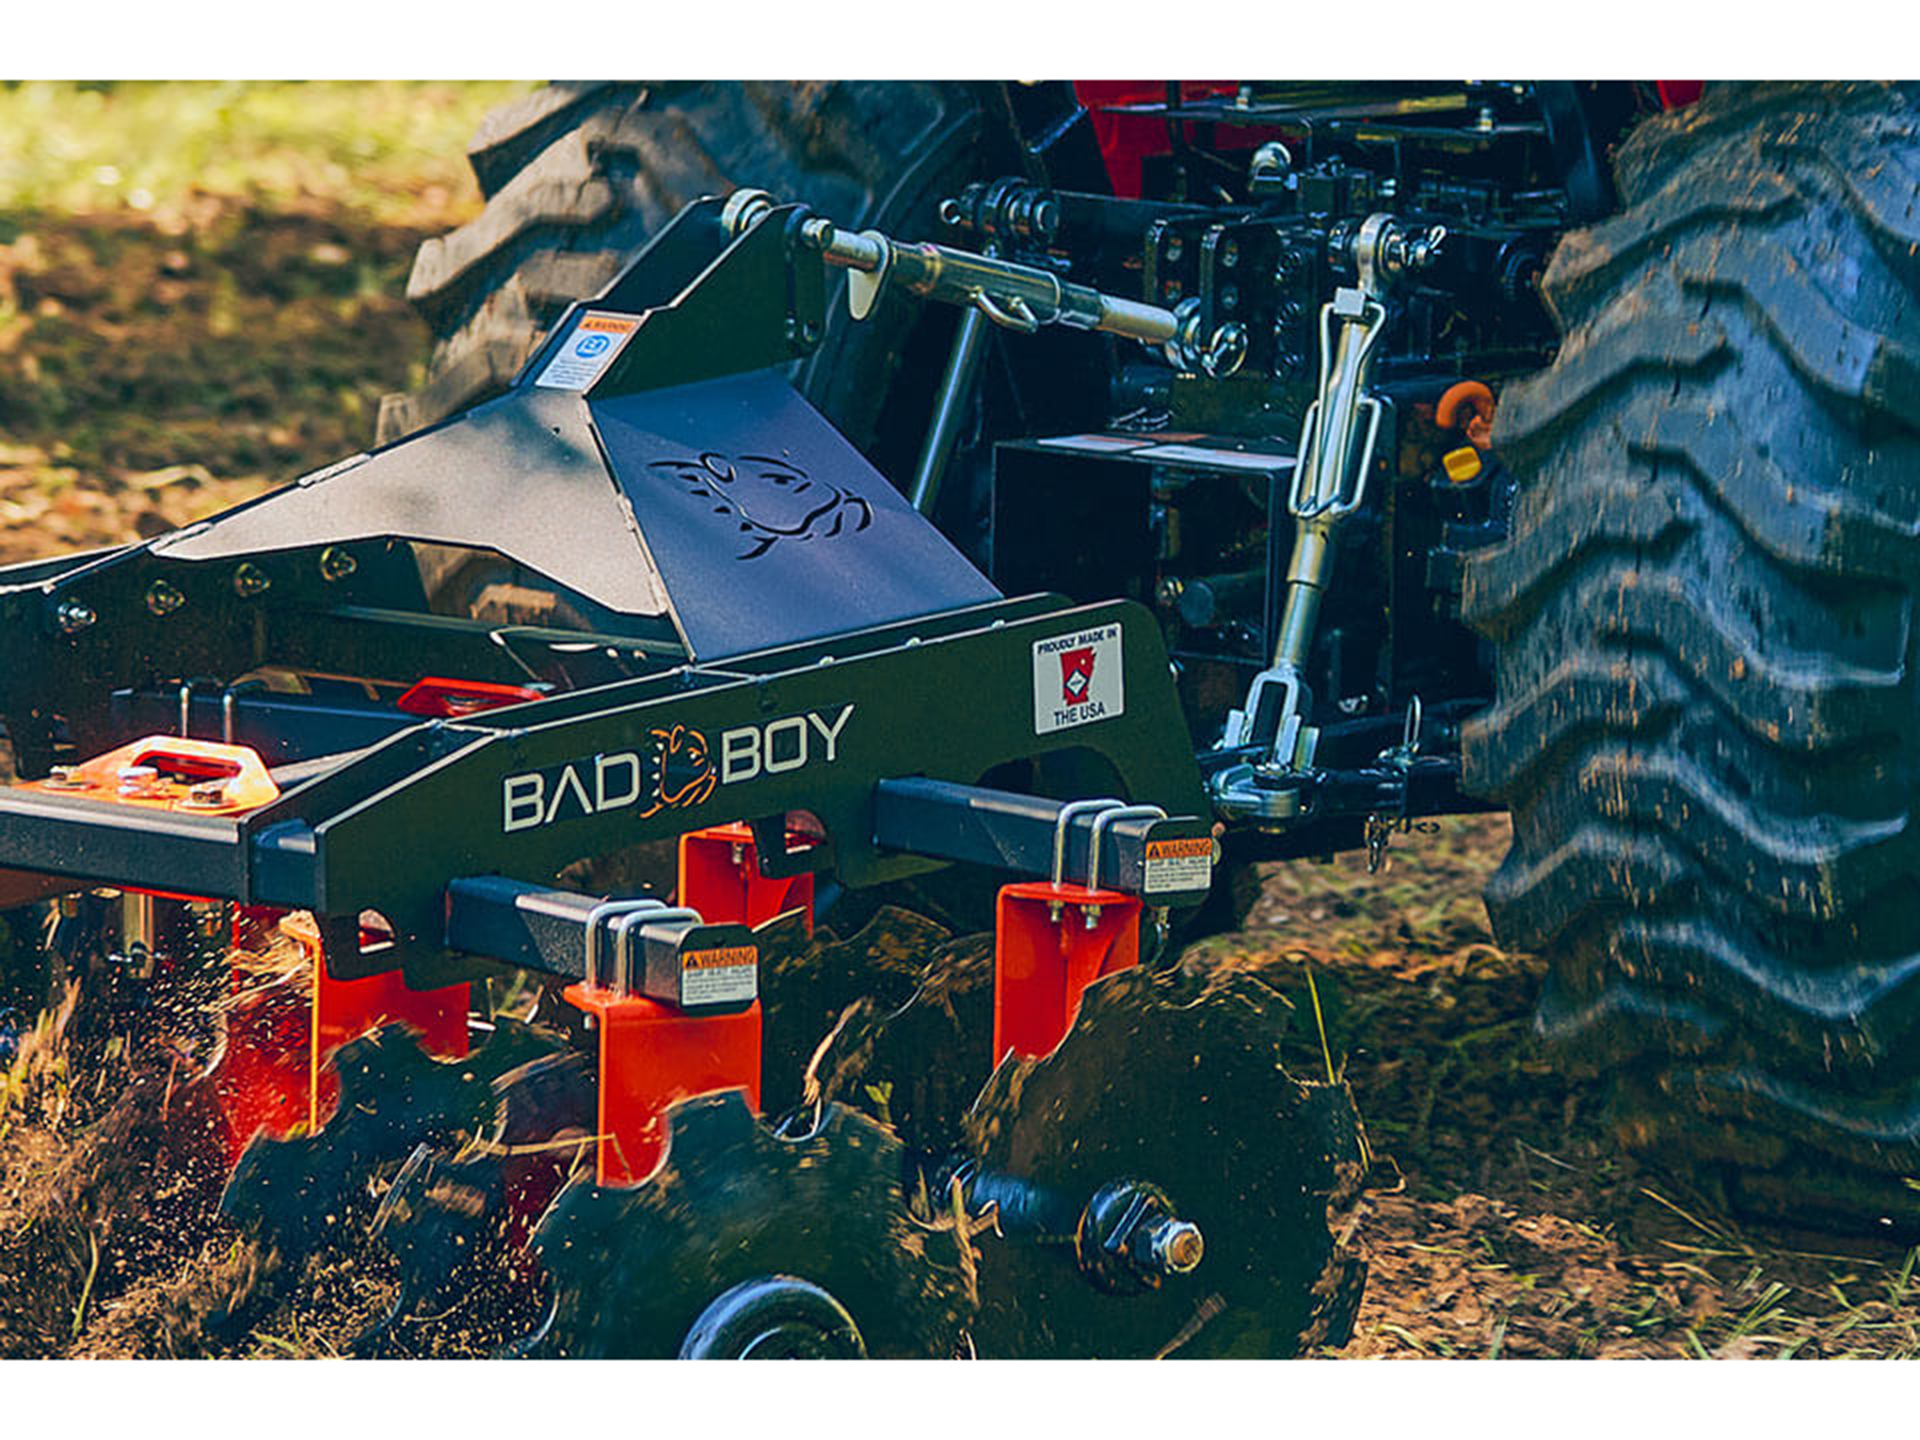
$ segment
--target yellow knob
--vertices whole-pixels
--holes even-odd
[[[1475,480],[1482,472],[1483,466],[1479,451],[1471,446],[1465,446],[1447,453],[1443,458],[1444,468],[1452,483],[1461,484]]]

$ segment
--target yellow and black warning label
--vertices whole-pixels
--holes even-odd
[[[685,951],[681,956],[681,1004],[686,1006],[749,1003],[757,997],[757,946],[745,945]]]
[[[1143,893],[1149,895],[1207,890],[1210,886],[1215,842],[1208,836],[1148,840],[1145,853]]]

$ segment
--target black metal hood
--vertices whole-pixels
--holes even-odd
[[[255,502],[152,543],[154,555],[188,562],[383,537],[496,550],[621,615],[670,618],[694,660],[711,660],[995,600],[1000,595],[784,377],[797,333],[819,334],[817,289],[795,285],[777,215],[734,240],[698,205],[669,227],[598,300],[573,307],[506,395],[387,448],[340,463]]]

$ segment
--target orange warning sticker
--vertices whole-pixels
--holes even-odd
[[[738,946],[686,952],[682,955],[682,970],[757,964],[757,949],[752,946]]]
[[[1202,856],[1211,857],[1213,842],[1209,836],[1192,837],[1149,841],[1146,848],[1147,860],[1183,858]]]
[[[1204,891],[1210,887],[1215,842],[1208,835],[1147,841],[1145,855],[1143,893],[1149,896],[1161,894]]]
[[[684,1006],[748,1003],[757,997],[757,946],[747,945],[684,951],[681,956],[680,1003]]]

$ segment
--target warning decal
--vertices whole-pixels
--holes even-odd
[[[1124,710],[1122,626],[1113,624],[1036,642],[1032,647],[1034,723],[1035,733],[1042,735],[1119,716]]]
[[[757,996],[757,948],[748,945],[682,952],[681,961],[681,1004],[685,1006],[752,1002]]]
[[[640,321],[636,317],[598,312],[584,314],[560,348],[535,380],[537,387],[584,392],[601,375],[639,327]]]
[[[1147,895],[1207,890],[1211,886],[1214,841],[1208,836],[1147,841],[1145,854],[1143,892]]]

